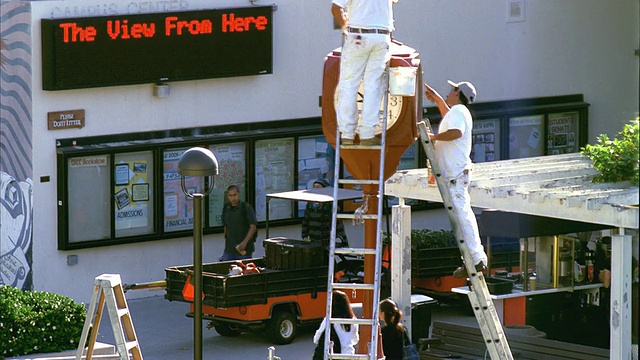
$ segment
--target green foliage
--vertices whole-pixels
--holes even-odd
[[[597,140],[598,144],[592,145],[587,145],[581,149],[581,154],[588,156],[592,159],[594,166],[599,173],[591,181],[596,183],[609,182],[630,181],[632,185],[638,186],[639,180],[639,119],[637,118],[624,126],[623,130],[614,139],[610,140],[606,134],[601,134]]]
[[[418,229],[412,229],[411,234],[411,246],[413,250],[429,248],[458,247],[453,232],[448,230],[440,230],[436,231],[428,229],[416,230]],[[384,233],[384,242],[386,245],[390,245],[390,238],[388,233]]]
[[[86,316],[86,311],[84,305],[75,303],[71,298],[52,293],[32,291],[24,291],[5,285],[0,287],[0,359],[9,356],[19,356],[34,353],[58,352],[64,350],[77,349]]]
[[[411,241],[412,245],[412,249],[416,250],[419,249],[433,248],[452,247],[457,247],[457,246],[453,232],[448,230],[441,230],[435,231],[427,229],[423,229],[419,230],[412,230]]]

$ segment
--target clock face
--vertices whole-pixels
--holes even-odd
[[[387,120],[387,130],[392,127],[401,115],[403,102],[403,97],[398,95],[392,95],[388,93]],[[358,90],[357,97],[358,119],[358,124],[360,121],[364,95],[363,83],[361,82]],[[375,132],[376,135],[380,135],[383,122],[384,108],[384,97],[380,104],[379,117],[379,122]],[[334,97],[334,109],[337,109],[338,87],[336,86]],[[359,133],[357,129],[355,133]]]

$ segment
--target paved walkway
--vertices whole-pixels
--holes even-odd
[[[189,304],[180,302],[169,302],[160,295],[146,298],[128,300],[128,305],[143,356],[145,360],[186,360],[193,359],[193,319],[185,316],[189,309]],[[237,337],[223,337],[217,334],[215,330],[207,330],[205,321],[203,325],[203,359],[223,359],[266,360],[268,353],[268,348],[272,345],[264,335],[257,333],[244,333]],[[303,327],[298,329],[298,334],[292,344],[276,346],[275,354],[284,360],[305,359],[311,358],[315,346],[312,341],[315,327]],[[433,319],[456,318],[460,321],[475,323],[475,317],[462,314],[459,308],[444,306],[432,307]],[[115,344],[108,316],[105,311],[101,323],[97,341],[109,344]],[[16,358],[22,360],[42,358],[46,355],[32,355]],[[68,355],[74,355],[76,351],[70,351]],[[356,307],[356,314],[361,310]]]

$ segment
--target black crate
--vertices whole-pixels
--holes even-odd
[[[261,269],[261,273],[256,273],[241,275],[228,275],[230,266],[237,263],[234,261],[203,264],[203,291],[205,296],[202,304],[220,308],[225,308],[245,305],[266,304],[269,298],[283,296],[322,292],[326,291],[328,267],[318,267],[301,270],[271,270],[265,268],[265,260],[261,258],[243,260],[243,264],[253,263]],[[184,299],[182,293],[188,274],[193,273],[193,265],[167,267],[165,271],[167,284],[165,298],[171,301],[190,302]]]
[[[494,295],[507,294],[512,292],[513,286],[514,281],[512,280],[494,277],[486,276],[485,279],[489,292]]]
[[[444,248],[432,248],[412,250],[411,255],[412,261],[411,265],[412,269],[412,277],[418,278],[423,277],[431,277],[451,275],[456,268],[461,265],[461,255],[458,247],[448,247]]]
[[[263,245],[265,249],[266,267],[270,269],[288,270],[293,269],[301,269],[322,266],[327,266],[327,259],[324,248],[320,242],[311,242],[307,241],[283,238],[272,238],[263,240]]]

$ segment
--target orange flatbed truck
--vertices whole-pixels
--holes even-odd
[[[221,336],[237,336],[243,332],[263,330],[269,339],[276,344],[288,344],[294,340],[299,325],[318,323],[325,317],[328,269],[327,264],[317,264],[317,255],[312,266],[306,266],[304,260],[301,265],[284,269],[271,266],[275,261],[266,257],[243,260],[241,264],[252,269],[257,268],[260,272],[250,272],[240,275],[230,274],[232,266],[238,263],[234,261],[203,264],[203,319],[209,320],[209,327],[213,327]],[[189,276],[193,271],[193,265],[166,267],[166,291],[165,298],[171,301],[193,302],[193,288],[190,284]],[[333,188],[324,188],[284,192],[267,195],[266,212],[266,242],[284,240],[280,238],[269,238],[269,202],[273,199],[295,201],[308,201],[324,203],[333,201]],[[362,199],[362,192],[353,190],[339,189],[338,201]],[[362,259],[346,260],[341,268],[345,269],[346,262],[353,261],[357,265],[362,263]],[[284,251],[290,256],[297,250],[292,248]],[[193,303],[190,312],[187,316],[193,316]],[[285,240],[290,244],[297,240]],[[297,239],[302,244],[309,243]],[[291,263],[301,264],[300,260]],[[293,209],[298,209],[296,203]]]

